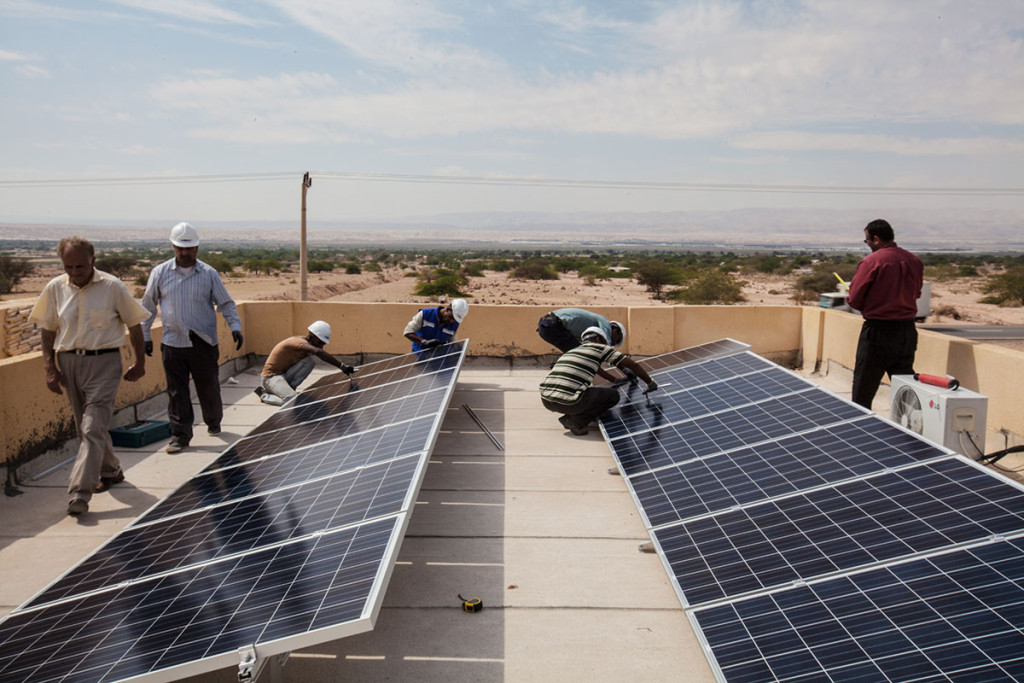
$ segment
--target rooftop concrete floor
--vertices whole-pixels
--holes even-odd
[[[637,550],[649,537],[622,478],[608,473],[614,462],[598,430],[585,437],[570,436],[540,404],[536,389],[547,366],[469,359],[463,368],[439,436],[374,631],[294,652],[282,670],[286,681],[516,681],[713,681],[712,671],[658,556]],[[199,424],[191,448],[174,455],[164,452],[165,440],[137,449],[117,449],[128,480],[93,498],[89,512],[77,519],[65,515],[69,462],[36,480],[23,483],[24,496],[0,497],[0,615],[9,613],[178,486],[276,409],[261,404],[253,393],[258,381],[258,364],[221,385],[226,408],[222,434],[211,438]],[[848,399],[849,380],[835,371],[826,378],[812,378]],[[227,669],[187,679],[195,683],[234,682],[238,671]],[[485,609],[475,614],[463,612],[458,595],[481,598]],[[463,409],[467,404],[502,445],[501,451]],[[887,413],[888,393],[884,386],[875,407]]]

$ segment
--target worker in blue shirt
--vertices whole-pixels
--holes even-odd
[[[450,304],[431,308],[420,309],[409,322],[404,331],[404,336],[412,342],[412,352],[431,348],[447,342],[454,338],[460,324],[468,313],[468,304],[466,299],[453,299]]]

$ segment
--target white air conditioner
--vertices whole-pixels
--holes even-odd
[[[963,388],[952,389],[926,384],[914,379],[914,375],[899,375],[891,377],[890,419],[911,431],[955,451],[975,458],[984,453],[987,412],[987,397]]]

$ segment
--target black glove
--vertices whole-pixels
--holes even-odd
[[[430,339],[423,342],[421,346],[424,348],[432,348],[441,345],[441,341],[438,339]]]
[[[144,350],[146,356],[152,356],[153,352],[153,342],[150,340],[144,342]]]
[[[636,383],[636,376],[635,372],[630,369],[626,368],[622,368],[622,371],[628,381],[632,383]]]
[[[240,331],[232,331],[232,337],[236,344],[236,350],[241,350],[243,343],[243,337]]]
[[[351,375],[357,371],[357,369],[350,365],[344,363],[340,366],[340,370],[347,375]]]
[[[658,387],[657,383],[653,380],[647,384],[647,393],[650,393],[655,391],[659,388]]]

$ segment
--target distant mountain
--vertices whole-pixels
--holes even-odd
[[[893,224],[899,243],[911,249],[952,249],[1024,251],[1024,212],[1001,210],[891,210],[739,209],[724,211],[546,213],[542,212],[464,213],[421,216],[390,220],[309,221],[307,239],[311,245],[392,246],[463,248],[502,245],[514,246],[541,245],[617,246],[643,248],[731,248],[784,249],[858,248],[863,227],[869,220],[883,216]],[[165,242],[170,222],[155,223],[58,224],[0,223],[0,240],[55,240],[69,234],[79,234],[99,242]],[[299,227],[278,222],[195,222],[204,241],[295,245],[300,241]]]

